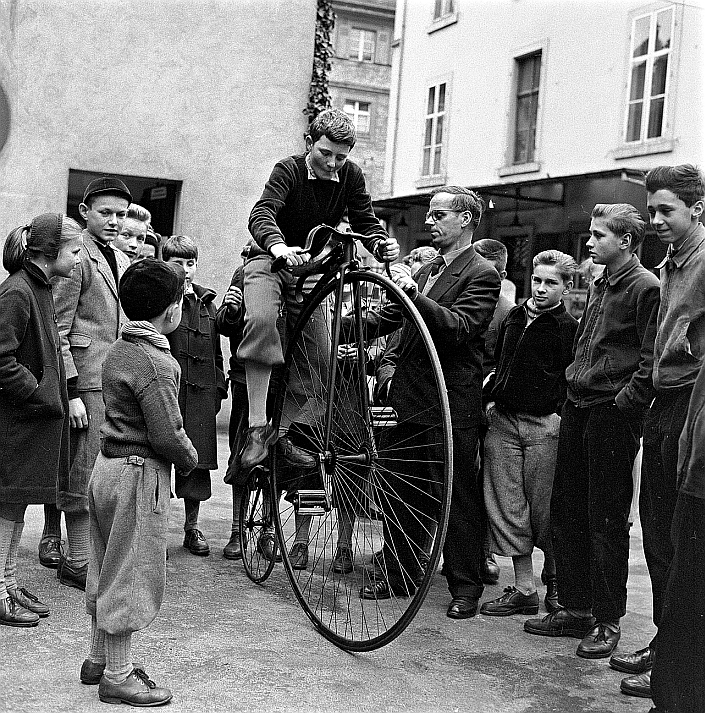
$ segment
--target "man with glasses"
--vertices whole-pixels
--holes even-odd
[[[450,516],[443,554],[444,569],[452,599],[447,611],[448,618],[463,619],[474,616],[483,590],[482,576],[483,550],[486,522],[482,488],[478,482],[475,464],[481,406],[483,340],[500,293],[500,277],[494,267],[474,250],[471,239],[485,209],[482,199],[471,190],[457,186],[444,186],[433,191],[426,223],[439,256],[419,270],[414,277],[402,275],[396,281],[414,303],[424,320],[437,347],[448,391],[452,423],[454,472]],[[424,565],[390,532],[385,531],[384,561],[388,566],[367,573],[367,579],[360,591],[363,599],[380,599],[411,593]],[[433,402],[430,384],[418,383],[408,371],[413,359],[414,344],[402,332],[398,352],[400,356],[389,391],[388,404],[409,413],[422,414],[429,403]],[[408,422],[403,427],[422,433],[429,431],[427,425]],[[414,523],[401,522],[405,531],[413,529]],[[425,468],[433,468],[427,458]],[[419,469],[419,461],[412,466]]]

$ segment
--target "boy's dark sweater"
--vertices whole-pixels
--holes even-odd
[[[276,164],[266,184],[262,195],[252,209],[249,220],[249,229],[256,243],[266,252],[275,243],[284,243],[289,246],[304,246],[309,231],[321,223],[336,227],[347,211],[348,219],[353,231],[371,237],[363,243],[367,250],[374,254],[377,241],[388,236],[374,215],[362,171],[357,165],[348,160],[338,172],[339,182],[309,178],[304,154],[284,158]]]
[[[565,368],[572,362],[572,347],[578,324],[561,303],[558,307],[540,315],[527,327],[527,309],[522,305],[513,308],[508,314],[500,328],[495,351],[497,366],[495,376],[486,389],[491,391],[491,398],[499,407],[511,412],[541,416],[560,411],[566,396]]]

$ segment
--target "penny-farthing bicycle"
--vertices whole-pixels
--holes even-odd
[[[396,638],[412,620],[426,596],[438,564],[447,525],[452,481],[452,436],[446,389],[437,353],[426,325],[408,296],[388,278],[362,267],[356,256],[355,240],[361,236],[321,226],[311,231],[306,247],[313,259],[304,270],[323,272],[316,286],[305,299],[303,311],[287,341],[284,369],[274,403],[273,424],[313,457],[317,467],[294,472],[286,468],[275,447],[270,452],[270,493],[265,497],[260,485],[260,506],[250,497],[250,511],[262,512],[264,522],[273,516],[280,551],[290,583],[304,611],[322,635],[345,650],[366,651],[381,647]],[[409,387],[424,382],[424,406],[410,408]],[[379,390],[373,379],[379,365],[386,375],[384,386]],[[377,597],[374,585],[382,579],[390,583],[388,591]],[[273,564],[268,559],[259,572],[266,578]],[[306,274],[299,277],[297,296],[301,295]]]

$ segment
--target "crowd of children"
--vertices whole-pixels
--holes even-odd
[[[289,274],[271,272],[273,258],[284,258],[291,267],[308,261],[302,237],[317,223],[337,224],[346,212],[353,230],[369,237],[365,247],[381,261],[395,261],[400,249],[375,218],[361,172],[347,158],[356,137],[346,116],[334,110],[321,114],[311,127],[306,153],[279,161],[250,217],[251,241],[218,310],[214,291],[195,282],[199,253],[196,242],[183,234],[162,238],[153,232],[149,212],[133,203],[128,187],[116,178],[101,178],[88,185],[80,209],[86,229],[62,214],[43,214],[8,235],[2,261],[10,275],[0,286],[0,620],[1,625],[32,627],[51,612],[41,599],[18,584],[17,555],[27,504],[43,504],[46,518],[38,555],[63,583],[84,590],[92,629],[79,680],[98,686],[99,700],[141,706],[162,705],[173,696],[132,663],[131,634],[149,625],[160,609],[166,581],[166,538],[171,489],[184,501],[184,547],[194,555],[207,556],[211,549],[198,523],[200,504],[211,497],[211,471],[218,469],[216,416],[229,391],[219,339],[230,338],[231,452],[225,480],[232,485],[233,526],[223,556],[239,560],[238,515],[244,477],[275,443],[288,463],[306,468],[310,456],[272,429],[267,403],[271,374],[282,362],[282,332],[300,310]],[[500,299],[487,335],[479,457],[460,466],[481,469],[488,525],[482,581],[497,581],[495,554],[513,558],[514,583],[479,609],[484,616],[537,615],[540,605],[531,558],[535,546],[542,550],[546,616],[523,622],[527,633],[580,638],[577,656],[609,659],[613,668],[633,675],[621,683],[624,693],[655,697],[660,712],[705,710],[702,673],[697,662],[703,643],[702,606],[694,601],[703,591],[691,582],[693,608],[685,615],[670,587],[683,586],[683,572],[698,555],[688,548],[705,495],[699,444],[705,389],[697,387],[705,346],[705,231],[701,223],[705,186],[698,168],[687,166],[653,168],[646,180],[651,225],[668,248],[659,279],[641,265],[636,253],[646,231],[638,209],[628,204],[597,204],[592,211],[587,247],[593,264],[604,268],[590,285],[585,312],[579,322],[567,312],[563,299],[572,290],[578,265],[570,255],[550,249],[533,256],[530,298],[518,305]],[[644,457],[641,513],[658,636],[646,648],[631,654],[614,654],[626,608],[632,470],[644,434]],[[677,671],[670,648],[690,616],[688,674]],[[409,292],[414,268],[435,258],[435,251],[423,248],[403,261],[396,276]],[[499,242],[484,239],[476,248],[504,279],[507,253]],[[274,535],[265,533],[261,553],[274,558]],[[65,514],[69,549],[61,549],[61,512]],[[314,347],[325,350],[313,319],[311,333]],[[305,569],[309,555],[302,550],[294,566]],[[338,572],[353,569],[341,554]],[[382,402],[390,384],[374,392]],[[369,587],[360,596],[383,596]],[[453,618],[475,616],[473,607]],[[43,448],[32,447],[40,432]]]

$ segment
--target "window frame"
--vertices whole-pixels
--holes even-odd
[[[448,77],[440,77],[428,83],[425,88],[422,128],[422,134],[420,170],[417,186],[437,185],[445,182],[447,154],[448,121],[450,113],[449,108],[451,92],[451,84]],[[443,111],[438,111],[440,97],[440,87],[444,87]],[[440,143],[438,140],[438,117],[443,117]],[[428,171],[424,172],[425,156],[427,149],[429,152]],[[432,110],[429,114],[429,99],[431,90],[434,90]],[[428,132],[427,127],[429,119],[431,123],[430,143],[425,142]],[[436,150],[440,151],[438,163],[438,171],[432,171],[436,167],[435,156]]]
[[[537,131],[539,120],[539,109],[541,97],[541,74],[543,67],[543,52],[539,50],[514,58],[514,69],[515,75],[513,103],[514,107],[514,117],[513,140],[511,149],[512,153],[512,165],[516,166],[534,163],[537,151]],[[534,105],[528,128],[521,131],[530,133],[531,145],[524,148],[525,154],[518,156],[520,129],[519,123],[522,117],[520,106],[528,98]],[[531,63],[531,85],[528,90],[522,89],[520,79],[523,69]],[[535,63],[538,58],[538,71]]]
[[[377,31],[372,29],[351,24],[348,35],[347,59],[354,61],[374,64],[376,60],[377,42]],[[365,38],[369,34],[371,37],[371,44],[370,59],[364,59]],[[355,56],[352,52],[353,46],[352,40],[354,33],[359,33],[360,37],[357,46],[357,52]]]
[[[372,102],[368,100],[346,98],[343,103],[343,110],[351,119],[355,125],[356,131],[359,136],[369,137],[372,132]],[[360,116],[367,116],[367,130],[361,130],[358,126],[357,121]],[[345,108],[349,105],[353,105],[353,112],[352,116]],[[359,105],[364,105],[368,108],[366,111],[361,109]]]

